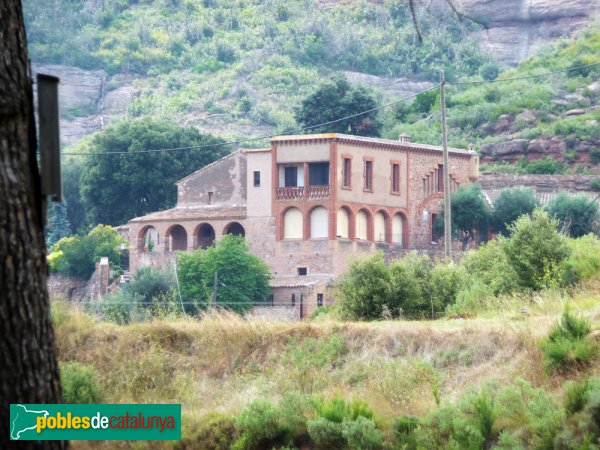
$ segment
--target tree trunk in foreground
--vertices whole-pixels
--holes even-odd
[[[39,174],[36,159],[35,125],[33,120],[32,89],[21,1],[17,0],[0,0],[0,402],[0,438],[3,442],[10,437],[9,404],[14,403],[58,403],[60,399],[59,373],[46,284],[47,271]],[[0,445],[4,448],[66,448],[66,443],[59,441],[14,441],[9,445]]]

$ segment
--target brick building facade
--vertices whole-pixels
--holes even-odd
[[[443,160],[441,147],[412,143],[406,135],[396,141],[336,134],[275,137],[268,149],[241,149],[177,182],[177,207],[133,219],[128,225],[131,243],[130,262],[133,271],[141,266],[166,264],[177,252],[205,248],[227,233],[245,236],[252,252],[260,256],[271,268],[273,275],[273,305],[295,306],[297,317],[306,317],[321,303],[327,303],[326,291],[333,278],[343,273],[354,256],[380,248],[395,254],[404,249],[429,249],[443,246],[432,225],[443,202]],[[473,150],[449,149],[451,191],[479,177],[479,158]]]

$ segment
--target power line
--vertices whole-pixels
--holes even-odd
[[[600,62],[594,63],[571,68],[554,71],[536,75],[531,75],[509,78],[484,81],[457,82],[449,84],[458,85],[472,85],[494,83],[506,82],[511,81],[549,76],[556,74],[569,72],[581,69],[600,65]]]
[[[218,146],[237,145],[243,143],[267,139],[280,136],[295,134],[329,125],[364,115],[392,106],[418,96],[419,95],[437,89],[440,85],[435,85],[427,89],[403,98],[374,108],[333,120],[293,130],[288,130],[278,134],[272,134],[256,137],[221,143],[205,144],[196,146],[168,148],[128,151],[102,152],[88,152],[62,153],[62,156],[89,156],[102,155],[135,154],[173,151],[188,150],[206,148]]]
[[[438,89],[440,85],[437,84],[429,88],[408,96],[380,106],[340,118],[305,127],[291,130],[276,134],[270,134],[257,137],[219,143],[204,144],[195,146],[164,148],[128,151],[102,152],[77,152],[61,153],[61,156],[102,156],[126,154],[126,155],[150,153],[180,151],[232,145],[236,145],[268,139],[275,137],[296,134],[337,123],[384,109],[397,104],[416,97],[421,94]],[[507,82],[518,80],[544,77],[600,65],[600,62],[534,75],[484,81],[475,81],[447,83],[454,86],[463,85],[476,85]]]

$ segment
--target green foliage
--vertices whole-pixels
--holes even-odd
[[[191,437],[181,440],[175,448],[183,450],[184,449],[200,448],[208,450],[229,450],[236,438],[237,434],[234,422],[232,418],[222,414],[214,413],[207,416],[203,417],[198,429],[193,432]]]
[[[566,371],[574,369],[582,369],[589,365],[598,353],[598,347],[596,342],[587,336],[591,330],[591,324],[586,319],[576,317],[566,310],[559,322],[554,325],[547,337],[540,345],[543,351],[547,367],[550,370]]]
[[[136,297],[144,304],[150,304],[153,300],[171,292],[175,287],[174,271],[170,269],[166,268],[141,267],[136,272],[134,277],[129,283],[124,286],[123,291]]]
[[[506,235],[508,230],[508,225],[512,224],[517,218],[523,215],[532,213],[535,208],[540,205],[533,190],[529,188],[509,188],[502,190],[494,203],[494,209],[491,222],[494,231]]]
[[[500,72],[500,68],[494,63],[490,62],[482,65],[479,69],[479,73],[484,80],[488,81],[492,81],[496,79]]]
[[[52,202],[48,208],[48,218],[46,230],[46,246],[51,247],[62,238],[71,235],[71,227],[68,218],[66,202]]]
[[[522,172],[526,174],[548,174],[546,175],[559,174],[564,173],[566,167],[560,163],[550,156],[547,156],[532,162],[528,163],[523,167]]]
[[[195,128],[182,128],[167,122],[156,121],[151,119],[122,121],[94,135],[86,150],[92,155],[86,158],[81,176],[81,195],[90,223],[105,223],[113,225],[120,225],[135,217],[159,210],[167,209],[175,204],[176,196],[176,188],[174,182],[196,169],[200,168],[226,154],[227,149],[219,145],[213,147],[174,152],[161,152],[129,154],[128,152],[166,148],[192,147],[205,144],[220,144],[223,140],[200,134]],[[99,152],[124,152],[123,154],[107,155],[93,155]]]
[[[383,318],[404,317],[411,319],[427,317],[435,317],[454,301],[463,284],[464,274],[460,268],[452,263],[446,264],[441,262],[433,263],[427,256],[412,253],[386,266],[381,252],[361,260],[351,263],[347,275],[337,282],[338,296],[336,306],[343,318],[354,320],[370,320]]]
[[[378,103],[373,93],[367,88],[360,86],[351,86],[344,75],[334,75],[331,80],[323,83],[311,94],[305,98],[295,112],[296,121],[304,127],[309,127],[315,124],[331,121],[377,107]],[[378,121],[376,111],[368,114],[355,117],[319,128],[310,129],[310,133],[327,132],[334,132],[365,136],[379,136],[380,123]]]
[[[76,362],[60,362],[60,370],[62,393],[62,399],[64,403],[82,404],[101,403],[103,399],[102,390],[98,382],[94,366],[90,364],[83,364]]]
[[[516,274],[508,259],[503,247],[507,241],[499,240],[489,242],[480,246],[475,250],[470,252],[461,259],[461,264],[466,272],[470,275],[472,281],[479,281],[489,287],[494,295],[509,293],[517,288],[516,279]]]
[[[243,409],[235,419],[235,424],[239,434],[239,438],[235,442],[231,448],[235,450],[250,450],[264,448],[276,448],[288,444],[292,437],[292,431],[290,427],[283,422],[280,414],[277,408],[267,401],[256,400]]]
[[[557,222],[549,217],[546,212],[538,208],[530,215],[522,216],[508,227],[511,235],[503,247],[509,262],[516,273],[518,282],[520,287],[536,290],[546,286],[559,286],[565,283],[563,271],[563,264],[570,252],[565,237],[556,230]]]
[[[75,157],[70,157],[62,159],[63,194],[65,202],[67,206],[67,216],[73,232],[80,234],[84,234],[88,231],[87,227],[85,206],[83,205],[80,192],[80,180],[82,169],[82,163],[81,158]]]
[[[564,385],[565,393],[564,400],[567,419],[561,430],[557,435],[554,442],[555,448],[573,449],[596,448],[593,443],[597,443],[600,435],[600,426],[598,420],[600,417],[600,379],[596,378],[585,379],[580,382],[569,381]]]
[[[558,220],[560,228],[567,234],[573,237],[580,237],[593,231],[599,216],[599,209],[596,201],[585,196],[572,196],[565,192],[561,192],[549,201],[546,208],[550,216]]]
[[[111,265],[116,271],[120,270],[120,245],[128,243],[126,239],[120,236],[118,232],[110,226],[99,225],[85,236],[76,235],[63,238],[53,245],[48,256],[50,262],[50,271],[56,271],[64,275],[71,276],[75,276],[87,279],[91,276],[95,269],[95,264],[100,258],[104,256],[108,257]]]
[[[474,240],[478,234],[485,238],[490,218],[490,211],[487,205],[480,187],[478,184],[470,184],[465,187],[461,186],[451,197],[452,230],[454,235],[463,242],[464,249],[469,242]],[[434,226],[443,230],[443,226],[444,212],[442,208],[438,217],[438,221]]]
[[[600,238],[590,234],[576,239],[569,239],[568,244],[571,250],[570,255],[567,261],[567,266],[571,273],[574,282],[580,280],[587,280],[600,273]]]
[[[180,253],[178,271],[181,292],[184,302],[192,302],[195,306],[186,308],[190,312],[205,308],[208,304],[212,294],[215,277],[217,273],[217,288],[216,303],[212,306],[223,307],[240,313],[246,311],[256,304],[260,304],[265,302],[270,293],[269,283],[270,275],[269,269],[261,259],[250,253],[248,246],[244,238],[227,234],[213,246],[205,250],[199,249],[192,253]]]

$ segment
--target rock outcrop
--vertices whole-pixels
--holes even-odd
[[[530,57],[550,40],[570,36],[575,32],[584,28],[592,22],[599,20],[600,0],[460,0],[461,9],[468,15],[479,19],[489,25],[488,29],[473,33],[481,48],[490,52],[496,60],[509,65],[514,65]]]

